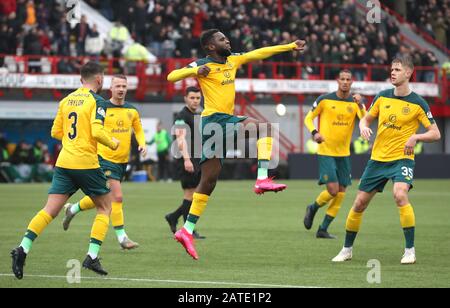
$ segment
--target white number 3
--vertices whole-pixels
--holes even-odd
[[[413,178],[413,169],[411,168],[403,167],[401,168],[402,170],[402,175],[406,177],[409,176],[411,178]]]

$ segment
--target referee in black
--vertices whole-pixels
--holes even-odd
[[[199,118],[200,114],[196,112],[198,111],[201,101],[201,91],[196,87],[188,87],[185,93],[184,100],[186,105],[177,115],[175,119],[175,136],[177,141],[178,149],[183,156],[177,160],[177,169],[179,173],[182,187],[184,194],[184,198],[180,207],[172,213],[166,215],[165,218],[169,225],[172,233],[176,233],[178,220],[182,216],[186,222],[192,202],[194,193],[201,179],[200,162],[200,156],[195,154],[196,152],[201,154],[201,149],[196,149],[195,140],[201,140],[199,136],[200,131],[198,121],[195,125],[195,117]],[[205,239],[205,237],[200,235],[195,231],[193,235],[195,239]],[[201,147],[200,142],[197,146]],[[197,133],[197,139],[194,138]]]

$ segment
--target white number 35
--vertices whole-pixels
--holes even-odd
[[[402,170],[402,174],[403,176],[413,178],[413,169],[411,168],[403,167],[401,168]]]

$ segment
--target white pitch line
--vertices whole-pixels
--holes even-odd
[[[319,288],[312,286],[304,286],[284,285],[272,284],[250,283],[228,282],[201,281],[170,280],[153,279],[135,278],[121,278],[85,277],[81,277],[81,281],[83,280],[116,281],[135,282],[158,283],[185,284],[215,285],[232,286],[252,287],[273,288]],[[25,275],[24,279],[28,277],[33,278],[58,279],[67,279],[66,276],[40,275]],[[0,277],[14,277],[14,275],[10,274],[0,274]]]

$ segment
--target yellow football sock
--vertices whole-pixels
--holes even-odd
[[[413,208],[411,204],[407,204],[406,206],[400,207],[399,208],[400,220],[402,228],[410,228],[415,227],[415,214]]]
[[[111,222],[112,222],[113,227],[119,227],[124,226],[124,222],[123,203],[121,202],[112,202]]]
[[[331,200],[334,198],[327,190],[322,191],[316,200],[316,204],[320,207],[324,206],[325,205]]]
[[[188,233],[192,234],[199,219],[201,215],[202,215],[206,208],[209,197],[208,195],[198,193],[194,193],[192,203],[189,214],[185,223],[184,228]]]
[[[352,232],[359,232],[362,220],[363,213],[359,213],[355,212],[353,208],[352,208],[347,218],[346,225],[346,230]]]
[[[52,222],[53,218],[47,213],[43,210],[42,210],[33,218],[28,227],[28,230],[31,231],[38,236],[42,233],[47,226]]]
[[[258,160],[265,160],[270,161],[271,159],[273,143],[273,138],[271,137],[266,137],[258,140],[257,143],[258,156]]]
[[[36,239],[44,230],[51,222],[54,219],[49,214],[42,210],[33,218],[29,225],[26,233],[20,245],[24,250],[25,253],[28,254],[32,247],[33,243]]]
[[[194,193],[193,197],[193,201],[190,210],[189,214],[192,215],[199,217],[202,215],[206,208],[209,197],[208,195],[198,193]]]
[[[345,197],[345,192],[339,192],[336,197],[332,199],[326,214],[334,218],[336,217],[341,207],[343,201]]]
[[[94,203],[90,197],[86,196],[79,201],[79,206],[82,211],[84,211],[92,209],[96,207]]]
[[[98,214],[95,219],[92,229],[91,234],[91,239],[93,239],[97,241],[102,242],[105,240],[107,232],[109,227],[110,219],[108,216],[102,214]]]
[[[97,258],[102,244],[106,237],[108,231],[110,219],[107,215],[97,214],[92,228],[91,235],[90,243],[88,253],[89,256],[94,260]]]

